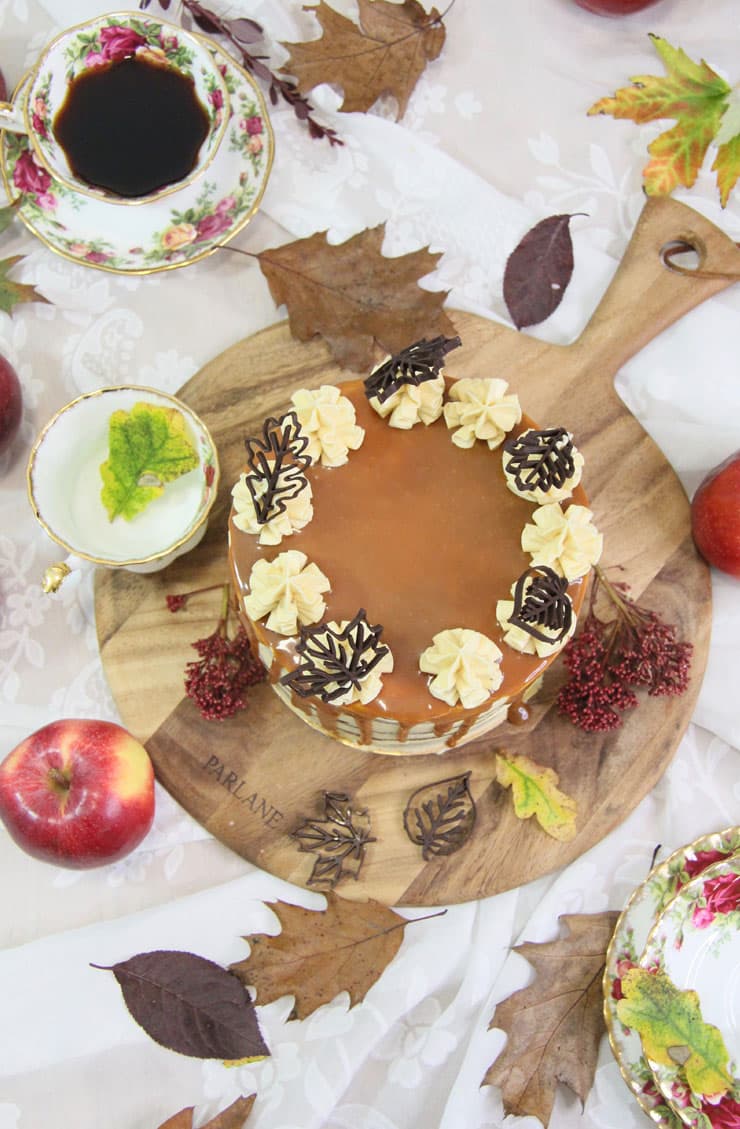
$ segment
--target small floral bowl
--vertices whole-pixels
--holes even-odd
[[[81,396],[64,406],[44,427],[31,450],[27,470],[28,495],[35,517],[50,538],[69,552],[67,560],[47,568],[42,585],[45,591],[55,591],[72,570],[81,568],[85,562],[147,574],[165,567],[178,557],[196,547],[205,533],[208,516],[217,495],[219,470],[216,447],[205,425],[186,404],[171,396],[144,386],[106,387]],[[102,480],[99,468],[109,457],[109,422],[114,411],[130,412],[134,405],[143,404],[180,411],[198,458],[198,466],[165,486],[164,491],[131,520],[118,517],[111,521],[101,498]]]
[[[37,161],[57,183],[81,196],[95,198],[118,204],[144,204],[180,190],[201,175],[213,160],[224,137],[229,116],[229,95],[224,78],[207,47],[200,38],[173,25],[138,12],[123,11],[104,15],[64,31],[47,46],[32,70],[29,81],[18,90],[13,103],[0,103],[0,128],[27,135],[31,152]],[[121,196],[91,184],[76,176],[54,132],[54,119],[64,103],[70,84],[82,75],[130,58],[147,60],[180,73],[192,81],[195,95],[206,114],[208,128],[191,172],[184,178],[137,196]]]

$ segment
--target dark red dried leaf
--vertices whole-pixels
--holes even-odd
[[[231,35],[240,43],[250,44],[258,41],[263,38],[263,30],[260,24],[254,20],[247,18],[236,18],[236,19],[224,21]]]
[[[262,1038],[255,1010],[249,994],[238,978],[214,962],[191,953],[175,951],[156,951],[137,955],[108,969],[114,973],[130,1013],[152,1039],[169,1049],[188,1056],[206,1059],[234,1060],[268,1056],[270,1052]]]
[[[507,260],[503,283],[503,295],[512,320],[518,329],[542,322],[553,313],[560,303],[571,277],[574,264],[572,243],[569,225],[572,216],[568,214],[550,216],[536,224],[522,239]]]

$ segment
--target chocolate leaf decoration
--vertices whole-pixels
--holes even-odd
[[[573,249],[569,226],[572,215],[562,214],[549,217],[536,224],[522,239],[506,261],[503,284],[503,296],[510,315],[517,329],[540,323],[552,314],[560,303],[573,271]]]
[[[534,638],[548,643],[559,642],[565,638],[570,630],[573,619],[572,603],[567,593],[568,581],[548,566],[541,565],[527,569],[517,580],[514,590],[514,608],[508,622],[527,632]]]
[[[418,386],[422,383],[437,378],[443,366],[445,354],[462,344],[459,337],[449,338],[439,336],[430,341],[425,338],[405,348],[378,366],[364,382],[365,393],[368,398],[376,397],[379,403],[383,403],[403,385]]]
[[[470,771],[462,775],[431,784],[414,792],[408,801],[404,814],[404,826],[411,841],[421,846],[423,859],[450,855],[460,849],[470,836],[475,822],[476,814],[475,805],[468,786]]]
[[[252,473],[246,476],[245,480],[254,504],[258,524],[264,524],[285,511],[287,501],[297,496],[307,485],[305,471],[311,462],[310,457],[303,454],[309,441],[302,431],[295,411],[290,411],[278,420],[270,416],[264,423],[262,437],[251,437],[245,440],[247,452],[248,466]]]
[[[410,95],[429,61],[436,59],[442,50],[446,34],[438,10],[432,9],[428,14],[417,0],[404,0],[400,3],[383,0],[358,0],[359,26],[321,0],[316,8],[312,8],[322,28],[322,37],[303,43],[283,43],[290,51],[290,57],[283,67],[283,72],[294,76],[302,93],[307,93],[322,82],[335,83],[344,93],[342,111],[349,112],[368,110],[382,95],[391,94],[397,99],[399,118],[405,113]]]
[[[506,1045],[484,1076],[483,1083],[501,1087],[505,1114],[537,1117],[547,1127],[559,1082],[566,1084],[584,1103],[593,1083],[600,1041],[604,1030],[602,988],[601,983],[607,948],[618,916],[615,911],[591,915],[564,915],[557,919],[566,926],[566,938],[539,944],[527,942],[514,948],[535,968],[534,982],[497,1005],[489,1027],[502,1029],[507,1035]]]
[[[345,900],[328,891],[326,911],[313,911],[279,902],[273,907],[281,923],[281,932],[276,937],[262,934],[246,936],[251,952],[247,959],[230,965],[230,971],[255,990],[257,1001],[263,1005],[286,995],[295,995],[295,1005],[291,1018],[304,1019],[319,1007],[330,1002],[342,991],[348,991],[351,1007],[360,1003],[400,948],[407,920],[376,901],[358,902]]]
[[[307,885],[323,889],[332,888],[343,878],[349,876],[357,879],[365,856],[365,845],[376,840],[370,834],[370,821],[367,809],[352,809],[349,795],[337,792],[326,792],[324,798],[324,819],[308,819],[292,833],[291,837],[298,843],[300,851],[316,853],[317,858]]]
[[[379,625],[370,626],[367,622],[365,609],[360,609],[340,632],[325,623],[301,628],[296,650],[302,661],[294,670],[281,677],[280,681],[302,697],[317,696],[327,703],[337,699],[353,688],[359,688],[364,680],[388,653],[388,648],[379,642],[383,627]]]
[[[342,367],[367,372],[373,366],[376,343],[386,353],[395,354],[412,341],[430,333],[452,335],[455,327],[442,308],[448,292],[423,290],[417,281],[433,272],[440,256],[423,249],[390,259],[382,254],[385,225],[363,231],[341,244],[329,245],[324,232],[260,253],[257,257],[275,303],[287,305],[291,334],[304,342],[317,335],[323,336],[336,362]]]
[[[560,489],[576,473],[573,455],[574,447],[569,433],[562,427],[542,430],[529,429],[505,441],[503,449],[510,457],[506,462],[506,471],[513,475],[516,486],[521,490],[539,489],[545,491],[554,487]]]
[[[202,1125],[199,1129],[242,1129],[256,1099],[256,1094],[245,1097],[240,1097],[210,1120]],[[158,1129],[193,1129],[193,1121],[194,1107],[186,1107],[162,1124]]]
[[[24,259],[24,255],[16,255],[0,260],[0,310],[10,314],[16,305],[26,302],[48,303],[48,299],[39,293],[32,284],[19,283],[12,280],[7,277],[11,269]]]
[[[270,1054],[261,1034],[252,1000],[239,979],[214,962],[188,952],[172,951],[155,951],[138,955],[108,968],[116,977],[131,1015],[155,1041],[176,1052],[196,1058],[229,1060],[262,1058]]]

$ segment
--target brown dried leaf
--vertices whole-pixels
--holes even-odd
[[[326,911],[318,912],[280,902],[274,907],[283,929],[276,937],[262,934],[244,937],[252,949],[249,958],[230,966],[230,971],[255,990],[257,1002],[264,1004],[290,994],[295,996],[294,1018],[303,1019],[324,1004],[329,1003],[343,990],[349,993],[351,1007],[360,1002],[396,954],[402,942],[406,920],[376,901],[349,902],[328,891]]]
[[[239,1098],[202,1126],[201,1129],[242,1129],[256,1099],[256,1093],[246,1097]],[[193,1117],[194,1107],[187,1107],[174,1115],[161,1125],[158,1129],[193,1129]]]
[[[503,294],[508,310],[517,329],[540,323],[550,316],[559,305],[571,278],[574,264],[572,243],[569,226],[571,214],[548,216],[528,231],[508,258],[505,268],[503,284]]]
[[[514,949],[531,963],[537,974],[533,983],[497,1005],[490,1026],[504,1030],[508,1036],[506,1046],[485,1074],[482,1084],[500,1086],[506,1114],[538,1117],[544,1126],[548,1126],[558,1082],[565,1083],[584,1103],[593,1082],[600,1039],[604,1029],[601,982],[607,947],[618,916],[614,911],[591,915],[563,915],[559,918],[569,931],[565,937],[553,942],[539,944],[526,942]]]
[[[454,335],[454,326],[442,308],[447,292],[422,290],[417,281],[435,269],[440,256],[423,249],[393,258],[384,257],[381,250],[385,231],[384,224],[362,232],[339,245],[329,245],[324,232],[260,253],[258,258],[275,303],[287,305],[291,332],[298,339],[304,342],[317,335],[323,336],[337,364],[361,372],[373,367],[375,342],[386,353],[395,354],[410,343],[425,336]]]
[[[397,99],[399,118],[405,113],[410,96],[427,63],[439,57],[446,34],[437,9],[426,12],[417,0],[405,0],[401,4],[384,0],[359,0],[359,26],[321,1],[314,11],[322,28],[322,37],[308,42],[282,44],[292,52],[282,71],[294,77],[301,92],[306,94],[325,81],[341,87],[344,97],[342,109],[346,112],[367,111],[382,95],[391,94]]]

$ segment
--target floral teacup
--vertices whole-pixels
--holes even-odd
[[[105,14],[61,33],[45,49],[13,103],[0,103],[0,129],[27,134],[33,155],[59,183],[84,196],[97,197],[111,203],[140,204],[182,189],[209,167],[223,139],[229,116],[229,96],[225,81],[205,43],[176,26],[139,12],[123,12]],[[184,176],[133,195],[103,187],[79,176],[55,133],[55,125],[75,83],[129,60],[151,64],[160,71],[173,71],[192,83],[193,104],[203,120],[203,139]],[[140,118],[130,121],[132,146],[136,141],[143,124]],[[121,120],[117,111],[117,145],[121,143]]]
[[[55,591],[72,570],[83,568],[84,562],[143,573],[155,572],[171,563],[175,558],[196,547],[205,533],[208,516],[218,493],[219,471],[216,448],[205,424],[183,401],[145,386],[115,386],[84,394],[63,407],[44,427],[32,448],[27,469],[28,496],[35,516],[47,535],[70,554],[65,560],[47,568],[42,584],[45,591]],[[131,519],[118,516],[112,520],[103,500],[101,466],[110,458],[110,420],[114,412],[128,413],[137,405],[177,411],[180,425],[197,455],[192,469],[166,484],[160,494]]]

